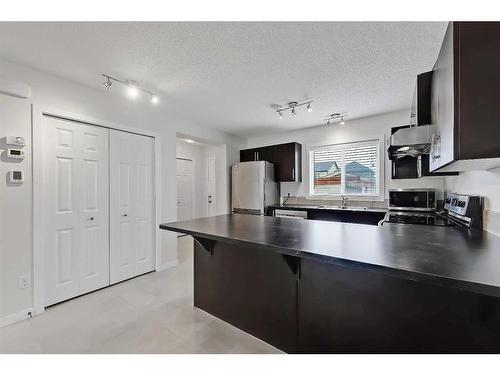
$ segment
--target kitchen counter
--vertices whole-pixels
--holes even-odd
[[[347,206],[343,208],[339,206],[323,205],[316,205],[294,204],[282,204],[278,205],[271,205],[267,208],[274,209],[302,210],[312,210],[335,211],[346,211],[363,212],[386,213],[388,210],[384,208],[371,208],[367,207]]]
[[[500,297],[500,238],[484,231],[474,230],[466,231],[451,227],[393,224],[380,227],[366,225],[256,216],[233,214],[160,225],[160,228],[214,240],[253,245],[284,254],[331,263],[343,264],[350,263],[410,279],[418,279]]]
[[[434,226],[394,224],[380,226],[234,214],[160,225],[162,229],[188,234],[194,236],[194,305],[199,308],[289,353],[500,353],[500,239],[486,232]]]

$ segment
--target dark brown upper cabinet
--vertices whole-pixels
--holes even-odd
[[[432,122],[436,127],[431,146],[430,157],[430,171],[450,171],[483,170],[500,166],[500,77],[500,22],[451,22],[448,26],[433,72],[431,94],[431,114]]]
[[[278,182],[302,182],[302,173],[301,169],[302,161],[302,148],[301,144],[294,142],[288,143],[263,147],[241,150],[240,153],[240,162],[251,161],[257,161],[261,160],[273,163],[275,167],[275,175]]]

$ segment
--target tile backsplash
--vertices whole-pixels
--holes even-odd
[[[333,200],[324,200],[326,199],[316,200],[303,197],[291,196],[289,197],[281,197],[281,202],[285,202],[284,205],[297,205],[295,204],[304,205],[317,205],[338,206],[342,203],[341,199]],[[383,201],[374,201],[360,200],[348,199],[346,204],[348,206],[376,208],[387,208],[388,204],[387,200]]]

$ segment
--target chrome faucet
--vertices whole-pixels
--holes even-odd
[[[347,202],[348,198],[343,196],[344,195],[341,195],[342,203],[341,202],[341,207],[343,208],[347,207]]]

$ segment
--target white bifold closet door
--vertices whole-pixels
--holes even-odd
[[[105,286],[109,285],[109,227],[108,139],[108,129],[47,116],[44,116],[42,127],[42,142],[44,184],[43,188],[45,218],[44,222],[45,276],[45,304],[50,305]]]
[[[110,248],[110,280],[111,284],[154,270],[155,266],[155,232],[153,216],[154,212],[153,198],[154,186],[153,176],[154,166],[154,139],[146,136],[141,136],[126,132],[114,130],[110,130]]]

